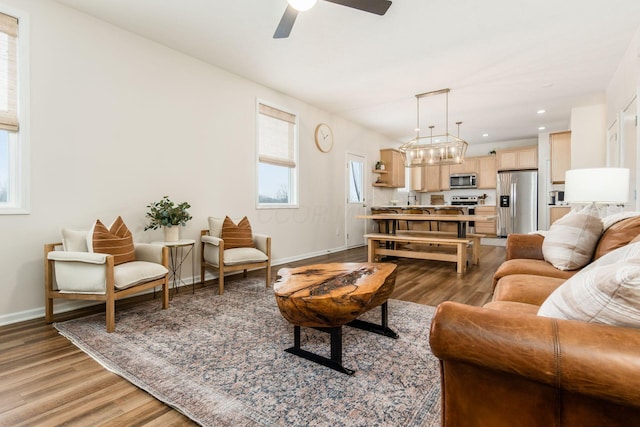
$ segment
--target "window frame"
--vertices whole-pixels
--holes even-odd
[[[256,141],[255,172],[256,170],[255,187],[255,195],[256,209],[299,209],[299,115],[286,108],[261,99],[256,99],[255,111]],[[260,166],[262,162],[260,160],[260,118],[261,114],[260,109],[261,104],[267,107],[281,111],[295,117],[295,123],[292,123],[294,127],[293,132],[293,158],[295,166],[289,168],[289,181],[290,199],[289,203],[268,203],[260,202],[260,196],[259,192],[260,184]]]
[[[19,122],[19,130],[15,132],[9,132],[9,178],[11,183],[8,187],[12,192],[7,203],[0,203],[0,215],[30,214],[30,183],[29,179],[30,173],[29,167],[30,149],[29,94],[30,71],[29,54],[29,40],[30,28],[29,15],[24,11],[0,4],[0,12],[18,19],[17,58],[18,69],[17,74],[17,110]]]

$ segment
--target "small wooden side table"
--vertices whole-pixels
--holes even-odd
[[[195,240],[191,239],[179,239],[181,240],[171,242],[159,241],[151,242],[168,247],[170,256],[169,265],[174,293],[178,291],[180,284],[189,285],[182,278],[182,266],[186,259],[190,256],[192,261],[192,293],[195,293],[195,258],[194,254],[195,244]]]

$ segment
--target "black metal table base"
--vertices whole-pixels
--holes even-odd
[[[330,334],[331,357],[329,358],[307,351],[301,348],[301,327],[295,324],[294,329],[294,346],[287,349],[285,351],[330,368],[348,375],[352,375],[355,371],[342,365],[342,326],[334,327],[317,327],[313,328]],[[400,336],[388,326],[388,312],[387,301],[381,305],[381,324],[377,324],[370,322],[356,319],[346,324],[346,325],[396,339]]]

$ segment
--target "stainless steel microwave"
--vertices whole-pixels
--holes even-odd
[[[477,175],[474,173],[460,173],[456,174],[450,174],[450,189],[460,189],[477,188]]]

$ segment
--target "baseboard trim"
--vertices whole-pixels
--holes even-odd
[[[40,307],[4,315],[0,315],[0,326],[2,326],[40,318],[44,319],[45,311],[44,305]],[[276,266],[306,259],[346,250],[346,246],[342,246],[326,250],[309,253],[301,255],[273,260],[272,266]],[[54,313],[58,314],[67,312],[93,305],[101,304],[101,302],[74,301],[64,300],[54,300]],[[199,283],[200,279],[199,275],[183,278],[178,288],[189,287],[195,278],[195,283]],[[205,274],[205,281],[216,279],[217,275],[211,274],[208,270]],[[135,295],[154,292],[152,290],[148,290]],[[195,267],[199,269],[199,264]],[[169,285],[172,286],[171,280]],[[200,273],[198,271],[193,274]]]

